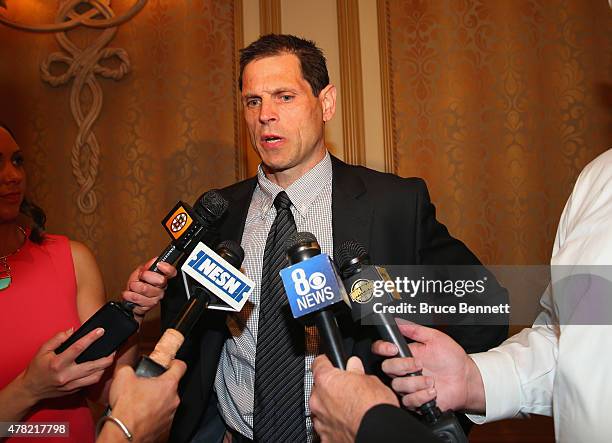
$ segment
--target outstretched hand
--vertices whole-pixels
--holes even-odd
[[[146,263],[136,268],[129,277],[126,288],[122,293],[122,298],[137,305],[134,309],[134,313],[141,317],[156,306],[163,297],[169,280],[177,275],[177,271],[175,267],[165,262],[159,262],[158,267],[162,274],[148,270],[156,258],[153,258]]]
[[[380,340],[375,342],[371,348],[374,353],[387,358],[382,364],[383,371],[393,379],[391,386],[401,397],[402,404],[411,410],[415,410],[421,405],[436,398],[437,405],[443,410],[484,410],[484,389],[479,371],[474,362],[454,340],[440,331],[415,324],[402,324],[398,327],[404,336],[415,341],[408,345],[414,358],[393,358],[399,353],[395,345]],[[408,376],[421,369],[423,376]]]
[[[186,366],[184,362],[175,359],[171,363],[167,371],[158,377],[150,378],[139,378],[130,366],[122,366],[116,373],[111,386],[109,397],[109,403],[113,415],[122,421],[133,435],[134,441],[145,442],[166,441],[175,413],[180,401],[177,390],[179,381],[186,371]],[[105,425],[98,441],[100,442],[113,441],[110,434],[117,431],[115,426]]]

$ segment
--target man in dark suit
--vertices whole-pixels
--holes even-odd
[[[417,178],[406,179],[343,163],[329,154],[324,144],[324,126],[335,114],[336,90],[329,82],[324,55],[312,42],[288,35],[267,35],[240,51],[240,83],[244,113],[252,144],[262,160],[257,176],[221,190],[230,205],[219,227],[219,238],[239,240],[245,251],[244,272],[257,283],[250,302],[241,313],[227,315],[222,312],[206,312],[178,354],[190,367],[181,385],[182,400],[173,425],[171,441],[217,441],[226,433],[235,441],[313,441],[313,433],[308,401],[312,387],[311,363],[319,352],[319,340],[314,328],[300,326],[286,315],[288,306],[274,305],[271,299],[278,297],[278,266],[287,266],[276,245],[290,232],[309,231],[317,237],[323,252],[331,255],[345,240],[356,240],[365,246],[375,264],[480,264],[463,243],[451,237],[445,227],[438,222],[424,182]],[[372,339],[377,337],[370,329],[355,326],[345,311],[338,318],[347,352],[360,357],[369,373],[378,369],[370,351]],[[507,327],[456,326],[445,329],[469,352],[485,350],[500,343],[507,335]],[[180,282],[174,279],[162,304],[162,323],[167,326],[186,299]],[[291,352],[277,351],[289,346]]]

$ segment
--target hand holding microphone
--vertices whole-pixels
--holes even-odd
[[[371,295],[363,293],[369,285],[366,283],[385,279],[378,268],[371,265],[369,256],[363,246],[355,241],[349,240],[342,244],[337,255],[341,274],[344,279],[352,306],[353,321],[360,321],[365,317],[370,317],[379,333],[383,339],[394,344],[400,357],[413,357],[407,345],[406,341],[401,334],[393,317],[389,314],[368,309],[372,303],[366,303],[365,300],[371,300]],[[421,405],[419,409],[428,421],[434,422],[442,413],[436,406],[435,400],[431,400]],[[363,301],[355,303],[353,299],[359,299],[354,295],[356,291],[360,291],[359,297]],[[420,376],[422,372],[418,370],[413,373],[403,375],[414,376]]]
[[[357,357],[352,357],[348,360],[345,371],[333,367],[328,357],[320,355],[313,361],[312,368],[314,383],[309,403],[315,430],[323,443],[330,442],[354,442],[362,418],[370,408],[380,404],[387,404],[399,407],[396,395],[376,377],[366,375],[361,360]]]
[[[159,377],[153,379],[137,377],[133,369],[128,366],[121,367],[116,373],[110,388],[109,399],[109,406],[112,410],[112,416],[121,421],[131,435],[134,441],[144,442],[166,441],[167,437],[174,415],[179,404],[178,384],[186,369],[185,363],[179,360],[173,360],[166,372]],[[102,427],[96,442],[100,443],[124,441],[127,437],[116,424],[107,424]],[[100,426],[106,422],[101,422]]]
[[[149,432],[147,426],[137,427],[143,423],[149,423],[149,414],[142,415],[134,412],[133,408],[141,409],[146,405],[147,389],[143,391],[139,388],[159,389],[161,397],[170,396],[170,405],[161,408],[162,416],[165,410],[167,415],[154,425],[162,425],[159,432],[167,432],[172,421],[172,417],[178,405],[178,398],[176,391],[178,381],[186,369],[183,362],[175,360],[175,356],[189,333],[211,301],[216,298],[215,293],[221,288],[233,293],[237,292],[248,298],[252,285],[248,289],[244,283],[247,278],[238,271],[244,258],[244,252],[239,244],[233,241],[224,241],[217,246],[216,253],[201,243],[197,244],[181,269],[190,268],[194,271],[200,271],[211,280],[192,281],[190,287],[190,298],[171,326],[164,333],[149,356],[142,356],[135,369],[127,368],[122,369],[113,385],[122,385],[125,379],[132,379],[134,396],[130,396],[123,403],[121,395],[113,397],[113,386],[111,386],[111,402],[105,415],[126,417],[135,426],[136,432],[146,433],[147,437],[156,437],[155,433]],[[159,407],[150,413],[160,412]],[[113,399],[117,399],[117,403],[113,405]]]
[[[157,262],[156,271],[149,270],[158,259],[154,258],[134,270],[130,275],[127,282],[126,288],[122,293],[122,299],[133,306],[132,311],[136,320],[140,323],[143,319],[145,314],[156,306],[163,297],[169,280],[177,275],[177,271],[174,266],[165,262]]]
[[[363,246],[355,241],[346,241],[341,247],[337,256],[340,263],[340,267],[352,306],[353,319],[358,322],[367,316],[373,321],[381,337],[392,344],[377,341],[373,347],[373,351],[387,351],[387,357],[398,355],[402,358],[383,361],[382,368],[392,379],[392,388],[402,396],[405,389],[419,386],[422,390],[411,397],[409,402],[420,411],[436,436],[448,442],[459,443],[468,441],[459,423],[451,410],[443,413],[437,405],[433,378],[423,377],[422,368],[416,365],[411,350],[402,335],[393,317],[389,314],[371,309],[371,295],[364,292],[371,289],[372,282],[378,280],[386,280],[387,273],[384,269],[371,265],[369,256]],[[440,352],[442,366],[447,364],[444,352]],[[450,368],[447,373],[454,374],[456,368]],[[415,405],[419,400],[423,400]]]
[[[133,310],[135,314],[142,316],[149,310],[156,305],[163,296],[168,279],[177,275],[174,266],[183,256],[190,253],[194,248],[211,230],[213,226],[227,210],[228,202],[218,191],[213,189],[208,191],[198,198],[193,208],[181,201],[174,207],[162,221],[162,224],[172,239],[170,243],[158,257],[151,262],[133,272],[128,281],[128,288],[122,294],[126,308]],[[154,275],[158,274],[161,278]]]
[[[162,260],[172,265],[184,255],[189,253],[211,230],[214,224],[223,214],[227,208],[228,203],[217,190],[210,190],[201,196],[196,203],[194,210],[183,202],[179,202],[162,222],[173,239],[171,243],[150,266],[148,272],[140,269],[133,273],[134,279],[138,274],[140,279],[128,281],[128,290],[124,292],[124,301],[120,303],[112,301],[102,307],[63,343],[55,351],[58,355],[79,339],[98,327],[104,328],[106,334],[82,352],[76,359],[77,364],[109,355],[116,350],[132,335],[138,330],[139,322],[134,317],[134,311],[141,316],[162,298],[167,278],[177,273],[173,266],[159,265]],[[161,280],[152,273],[162,274]]]
[[[136,374],[142,377],[152,377],[157,376],[164,372],[168,367],[183,343],[186,337],[210,303],[216,296],[211,290],[201,285],[196,285],[193,289],[190,300],[186,303],[172,324],[164,333],[156,345],[149,357],[143,356],[136,368]],[[238,272],[244,258],[244,252],[241,246],[234,241],[223,241],[216,248],[217,255],[206,249],[203,245],[199,245],[192,255],[196,255],[192,260],[188,259],[186,265],[195,265],[207,270],[209,275],[214,273],[215,277],[214,282],[221,282],[222,287],[229,287],[230,274]]]
[[[383,371],[393,378],[393,389],[402,396],[402,402],[408,409],[415,410],[422,404],[435,398],[441,408],[455,410],[468,410],[476,412],[484,412],[485,408],[484,387],[480,373],[475,363],[452,338],[437,330],[414,324],[400,324],[399,329],[404,336],[416,342],[409,344],[415,358],[394,358],[398,355],[396,347],[386,341],[376,341],[371,348],[374,353],[387,358],[382,365]],[[413,373],[420,369],[425,374],[415,377],[405,377],[409,373]]]

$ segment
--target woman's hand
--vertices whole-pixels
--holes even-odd
[[[20,375],[22,386],[26,394],[35,402],[48,398],[59,397],[73,393],[84,387],[92,385],[99,381],[107,368],[113,363],[114,353],[106,357],[92,361],[78,364],[74,361],[83,351],[104,334],[103,328],[97,328],[77,341],[60,354],[55,354],[54,350],[70,336],[72,331],[61,332],[42,345],[23,373]]]

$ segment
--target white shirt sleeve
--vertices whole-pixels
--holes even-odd
[[[557,335],[553,328],[548,325],[540,325],[530,328],[526,328],[497,347],[487,352],[474,354],[470,356],[479,368],[485,389],[486,415],[467,415],[475,424],[515,417],[520,414],[533,413],[552,416],[552,394],[557,356]],[[539,318],[547,314],[542,313]]]
[[[525,412],[552,416],[553,386],[558,370],[558,363],[563,360],[568,365],[573,356],[559,357],[560,324],[570,324],[556,317],[570,318],[572,306],[565,306],[563,297],[556,297],[550,284],[541,299],[542,311],[531,328],[525,329],[490,351],[471,355],[481,374],[485,389],[486,415],[467,415],[473,422],[480,423],[514,417]],[[563,274],[576,265],[609,265],[612,261],[609,222],[612,211],[612,174],[612,149],[590,163],[581,173],[562,213],[557,232],[551,260],[553,279],[555,274]],[[555,392],[556,408],[562,407],[564,395],[571,397],[571,382],[581,387],[581,392],[585,391],[580,383],[583,379],[566,381],[564,393]],[[583,327],[576,333],[588,340],[587,330]],[[574,404],[577,400],[574,392],[574,398],[567,400],[567,404]],[[575,377],[578,372],[573,367],[569,374]],[[591,358],[598,351],[589,349]],[[584,359],[575,364],[584,364]],[[600,326],[598,334],[603,334]]]

